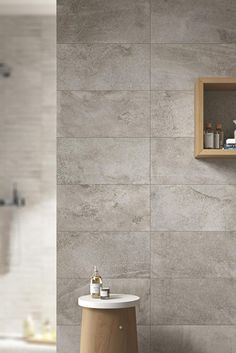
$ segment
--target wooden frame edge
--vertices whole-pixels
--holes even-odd
[[[203,149],[203,133],[202,135],[203,127],[203,112],[204,108],[203,93],[203,87],[204,83],[203,83],[202,79],[199,78],[196,83],[195,86],[195,110],[194,108],[195,114],[195,158],[199,158]]]

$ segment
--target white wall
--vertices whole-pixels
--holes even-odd
[[[38,323],[47,318],[55,322],[55,286],[56,282],[55,275],[56,247],[55,240],[56,220],[55,209],[56,197],[55,176],[56,156],[55,136],[56,132],[55,93],[55,18],[49,16],[43,17],[1,17],[0,24],[0,37],[1,49],[0,58],[12,68],[12,76],[6,79],[0,78],[0,198],[11,196],[12,183],[17,181],[19,189],[26,200],[26,206],[21,208],[11,207],[0,207],[0,300],[1,304],[0,317],[0,332],[6,334],[13,333],[22,334],[22,321],[30,313]],[[5,255],[1,251],[2,247]]]
[[[24,14],[27,15],[34,15],[32,14],[39,15],[52,15],[56,13],[56,0],[0,0],[0,14],[22,15]]]

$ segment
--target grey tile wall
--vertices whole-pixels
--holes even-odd
[[[152,46],[151,63],[151,86],[153,90],[193,90],[195,80],[199,77],[216,76],[236,76],[236,64],[235,60],[236,54],[236,44],[157,44],[153,44]]]
[[[236,326],[224,326],[220,325],[216,326],[201,326],[187,325],[183,326],[179,325],[177,326],[152,326],[151,333],[151,353],[196,353],[205,352],[212,353],[235,352],[235,342]]]
[[[228,0],[223,1],[219,0],[200,0],[196,2],[195,0],[181,1],[170,0],[166,1],[158,0],[152,0],[152,12],[151,16],[152,24],[152,35],[151,37],[152,43],[236,43],[236,32],[235,25],[236,7],[235,2]]]
[[[136,277],[145,278],[149,278],[150,274],[150,239],[149,232],[118,232],[58,232],[58,250],[57,254],[58,258],[58,275],[67,278],[87,278],[91,275],[91,271],[90,267],[92,262],[97,263],[101,262],[100,266],[100,270],[106,278],[131,278]],[[78,259],[78,253],[81,247],[85,250]],[[106,244],[106,253],[104,253],[104,244]]]
[[[200,185],[236,184],[236,169],[232,160],[221,160],[220,163],[214,159],[208,160],[207,163],[202,160],[193,159],[194,149],[194,138],[182,137],[167,137],[165,138],[152,138],[151,145],[151,172],[152,184],[202,184]]]
[[[60,91],[58,97],[58,136],[63,137],[148,137],[150,129],[150,117],[149,110],[150,106],[149,91]]]
[[[58,87],[62,90],[124,90],[128,89],[141,90],[149,89],[149,64],[150,58],[148,54],[148,45],[144,44],[59,44],[57,53],[58,65]]]
[[[149,186],[144,185],[59,185],[58,190],[59,195],[58,202],[58,231],[98,231],[145,231],[150,230]]]
[[[67,43],[90,42],[94,43],[98,42],[105,43],[142,43],[149,42],[150,10],[150,5],[148,0],[131,0],[128,2],[125,0],[104,0],[100,1],[96,0],[86,0],[82,1],[63,1],[59,4],[58,19],[58,43]]]
[[[230,185],[195,185],[191,186],[183,185],[153,185],[151,197],[152,205],[151,214],[152,230],[183,231],[231,231],[236,230],[236,220],[234,216],[236,208],[236,201],[235,197],[236,191],[236,186]]]
[[[200,325],[204,323],[206,325],[225,325],[236,324],[236,304],[235,300],[236,280],[231,278],[219,278],[183,279],[180,278],[176,279],[153,279],[151,283],[151,293],[152,297],[151,312],[151,323],[154,325],[161,325],[165,324],[169,325],[183,325],[187,324]]]
[[[236,278],[236,264],[235,260],[236,254],[236,232],[152,232],[151,237],[151,274],[152,278],[157,278],[161,279],[168,278],[186,278],[190,279],[197,278]]]
[[[149,184],[149,139],[110,138],[70,139],[63,138],[58,140],[58,184],[144,184]]]
[[[112,291],[135,293],[142,297],[137,312],[140,353],[209,353],[236,352],[235,279],[236,265],[235,256],[236,166],[234,160],[195,160],[193,156],[194,118],[194,81],[199,76],[236,76],[236,40],[235,5],[231,0],[181,1],[138,0],[98,1],[60,0],[58,4],[58,241],[58,321],[61,338],[58,344],[61,353],[78,352],[80,313],[76,298],[88,291],[88,279],[94,260]]]

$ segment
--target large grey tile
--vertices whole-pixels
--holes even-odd
[[[137,43],[150,42],[150,34],[149,30],[150,20],[149,0],[118,0],[91,0],[77,1],[73,1],[65,1],[59,5],[57,18],[58,24],[58,34],[57,38],[59,43],[77,43],[96,42],[119,43],[123,42],[132,43]]]
[[[202,160],[194,158],[194,138],[153,138],[151,142],[151,179],[153,184],[215,184],[213,185],[222,184],[236,184],[236,165],[231,159],[216,159]]]
[[[119,90],[131,89],[140,90],[149,88],[149,49],[148,45],[142,44],[62,44],[58,46],[58,61],[58,88],[62,90],[105,90],[114,89]]]
[[[150,277],[150,236],[148,232],[75,232],[59,232],[57,240],[58,246],[57,254],[58,264],[57,270],[58,276],[70,278],[90,278],[93,263],[97,265],[99,270],[105,277],[112,278],[125,278]]]
[[[61,91],[58,95],[58,136],[65,137],[149,137],[150,116],[149,112],[150,106],[149,92],[145,91],[93,91],[89,92],[73,91]]]
[[[223,1],[219,0],[198,0],[200,1],[188,0],[179,1],[171,0],[166,1],[158,0],[152,0],[152,42],[163,43],[227,43],[236,42],[236,27],[235,23],[236,11],[236,7],[235,2],[228,0]]]
[[[81,309],[78,305],[78,297],[89,293],[89,279],[76,279],[58,278],[57,281],[57,325],[79,325],[81,321]]]
[[[164,280],[152,279],[151,290],[152,301],[151,302],[151,321],[152,325],[179,325],[183,324],[200,325],[228,325],[236,323],[236,304],[235,300],[236,288],[236,279],[208,279],[168,279]]]
[[[57,151],[58,159],[57,167],[58,171],[58,175],[57,179],[59,184],[149,184],[149,139],[121,138],[95,138],[83,139],[59,138]]]
[[[136,307],[137,325],[150,325],[150,279],[106,279],[105,277],[104,282],[105,286],[108,285],[111,289],[111,293],[120,293],[133,294],[139,296],[140,300]]]
[[[138,347],[139,353],[150,353],[150,326],[137,326],[138,343]]]
[[[69,326],[63,325],[59,325],[57,328],[57,353],[78,353],[80,348],[80,326],[71,325]]]
[[[149,186],[131,185],[78,185],[74,186],[70,185],[58,185],[58,231],[95,231],[99,229],[101,231],[144,231],[149,230],[149,222],[150,218],[149,211]]]
[[[151,232],[151,269],[152,277],[159,278],[209,278],[224,277],[222,278],[232,277],[236,278],[236,232]]]
[[[235,218],[236,204],[235,196],[236,190],[236,186],[218,185],[170,186],[163,186],[153,185],[151,197],[152,209],[151,214],[152,226],[152,230],[163,231],[225,231],[223,230],[231,231],[236,230],[236,222]]]
[[[194,97],[193,92],[189,91],[151,91],[151,132],[152,136],[157,137],[194,137]]]
[[[161,90],[193,90],[196,79],[203,76],[236,76],[236,45],[212,44],[152,44],[152,56],[151,61],[152,65],[151,70],[151,81],[152,89]]]
[[[236,330],[236,326],[221,326],[152,326],[151,331],[151,353],[211,353],[236,352],[236,341],[235,343]]]
[[[80,324],[81,320],[81,309],[78,305],[78,297],[89,293],[89,279],[60,279],[59,277],[57,286],[58,290],[57,309],[58,310],[57,319],[59,325],[67,325]],[[140,325],[146,325],[150,324],[150,279],[111,279],[103,278],[103,282],[105,285],[110,287],[112,293],[117,293],[136,294],[141,298],[139,303],[136,308],[137,318],[137,323]]]

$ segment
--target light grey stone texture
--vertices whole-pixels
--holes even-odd
[[[81,321],[81,310],[78,304],[78,297],[89,293],[89,279],[79,279],[61,278],[57,278],[57,325],[80,325]]]
[[[121,138],[92,138],[88,139],[60,138],[58,141],[58,147],[57,151],[58,159],[58,184],[149,184],[149,139]]]
[[[194,138],[171,138],[153,138],[151,142],[151,178],[152,184],[209,184],[213,185],[224,184],[236,184],[236,164],[230,159],[224,159],[220,160],[212,159],[203,160],[194,158]],[[217,197],[217,185],[215,192]]]
[[[236,186],[231,185],[197,185],[187,186],[179,185],[174,186],[168,185],[169,186],[152,185],[151,201],[152,205],[151,215],[152,225],[150,229],[160,231],[231,231],[236,230],[236,222],[235,218],[236,204],[235,196],[236,190]]]
[[[208,278],[204,279],[152,279],[151,286],[151,325],[183,325],[187,324],[196,325],[231,325],[236,323],[236,304],[235,300],[236,286],[236,279],[211,279]]]
[[[58,264],[57,273],[59,277],[72,278],[90,278],[92,269],[90,265],[95,263],[98,267],[99,271],[104,277],[111,278],[148,278],[150,275],[150,234],[147,232],[58,232],[58,247],[57,254]]]
[[[150,326],[137,326],[138,345],[138,347],[139,353],[150,353],[150,336],[151,338],[150,331]]]
[[[57,353],[79,353],[80,347],[80,330],[81,330],[80,326],[72,325],[69,326],[65,325],[58,325],[57,330]]]
[[[235,24],[236,10],[236,4],[230,0],[201,0],[197,1],[193,0],[185,0],[181,1],[169,0],[165,1],[159,0],[152,0],[152,15],[151,19],[152,27],[152,43],[163,43],[236,43],[236,28]]]
[[[58,307],[57,320],[59,325],[79,325],[81,321],[81,309],[78,305],[78,296],[89,294],[89,279],[74,279],[58,278],[57,282],[58,294],[57,303],[58,301]],[[150,325],[150,279],[109,279],[103,278],[103,283],[111,288],[111,293],[116,293],[137,294],[141,299],[136,309],[137,319],[137,325]]]
[[[151,69],[151,85],[154,90],[194,90],[194,84],[197,78],[207,76],[236,76],[236,45],[218,44],[152,44]]]
[[[149,230],[150,215],[149,212],[149,186],[139,185],[78,185],[74,186],[70,185],[58,185],[58,231],[94,231],[98,230],[103,231],[145,231]]]
[[[148,0],[118,0],[91,0],[75,1],[77,0],[68,1],[64,0],[58,7],[58,13],[57,17],[58,25],[58,43],[86,43],[90,42],[113,43],[139,43],[150,42],[150,9]]]
[[[236,278],[236,232],[151,232],[151,275],[155,278],[212,278]]]
[[[58,93],[58,124],[57,128],[59,137],[149,137],[150,123],[150,93],[146,91],[62,91]]]
[[[149,88],[149,56],[148,45],[144,44],[59,44],[57,52],[58,72],[58,90],[108,90],[112,89],[117,90],[144,90]]]
[[[203,353],[217,353],[230,352],[234,353],[236,350],[236,327],[234,326],[194,326],[195,325],[187,326],[182,326],[152,326],[151,331],[151,353]]]
[[[194,137],[194,95],[192,91],[151,91],[151,133],[152,137]]]
[[[233,120],[235,120],[236,102],[236,90],[228,91],[214,91],[206,90],[204,98],[204,118],[205,122],[212,122],[214,127],[218,122],[222,124],[222,130],[223,128],[225,138],[233,138],[234,136],[235,125],[233,124]]]

